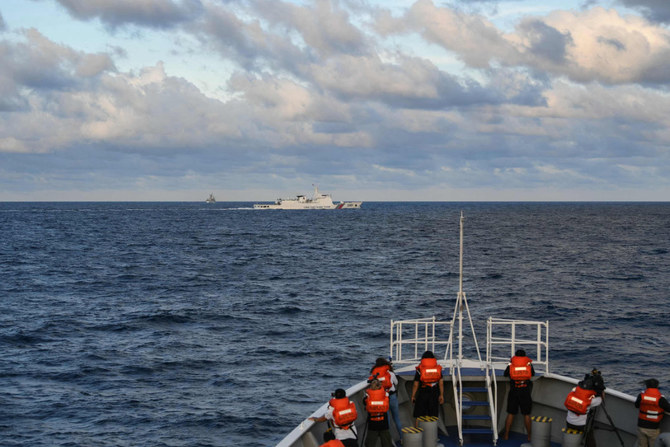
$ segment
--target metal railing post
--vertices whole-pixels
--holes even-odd
[[[545,345],[545,373],[549,373],[549,322],[547,319],[545,329],[546,332],[545,335],[546,340]]]

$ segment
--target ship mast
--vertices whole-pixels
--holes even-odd
[[[460,240],[459,263],[459,290],[457,296],[457,300],[453,317],[452,322],[456,319],[456,313],[458,316],[458,362],[459,368],[462,364],[463,356],[463,311],[465,310],[469,321],[472,335],[479,361],[482,363],[481,355],[477,341],[472,319],[467,302],[466,294],[463,290],[463,260],[464,218],[463,212],[461,212],[460,223]]]
[[[463,333],[462,329],[463,321],[463,303],[464,299],[463,284],[463,246],[464,224],[464,216],[461,210],[460,223],[460,240],[459,263],[459,289],[457,297],[457,302],[459,317],[458,315],[459,323],[459,331],[458,340],[459,338],[458,361],[460,365],[462,362],[462,355]]]

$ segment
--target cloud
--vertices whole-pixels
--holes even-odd
[[[88,78],[93,78],[105,71],[114,71],[114,65],[110,57],[104,54],[86,54],[55,43],[47,39],[35,29],[29,29],[24,32],[27,42],[12,46],[5,46],[8,52],[4,69],[10,72],[16,82],[28,87],[39,89],[62,89],[73,88]]]
[[[640,10],[648,20],[665,23],[670,23],[670,3],[665,0],[619,0],[620,3],[628,7]]]
[[[404,169],[395,168],[391,168],[374,164],[372,167],[376,170],[380,171],[384,173],[390,173],[396,175],[412,177],[413,177],[417,174],[415,172],[410,170]]]
[[[6,28],[6,24],[3,17],[2,13],[0,11],[0,32],[4,31]]]
[[[374,55],[362,56],[342,56],[330,59],[322,64],[313,64],[305,73],[314,84],[348,101],[377,101],[391,106],[420,109],[439,109],[474,104],[502,102],[503,98],[498,92],[487,90],[474,81],[465,79],[459,79],[441,71],[428,60],[398,54],[394,61],[384,62]]]
[[[555,28],[546,24],[540,20],[530,19],[522,22],[518,28],[518,32],[526,43],[528,53],[532,54],[536,59],[549,61],[553,64],[565,64],[569,46],[575,45],[570,33],[562,33]]]
[[[26,40],[15,43],[8,41],[0,42],[0,57],[2,61],[0,65],[0,110],[9,111],[28,108],[29,98],[24,92],[28,89],[47,93],[53,91],[75,90],[87,83],[95,82],[96,78],[103,72],[116,70],[110,56],[103,54],[88,54],[75,51],[70,48],[57,44],[47,39],[35,29],[27,29],[23,34]]]
[[[116,0],[111,2],[106,0],[56,0],[74,17],[81,20],[99,19],[103,23],[111,28],[115,28],[130,24],[155,28],[170,28],[193,19],[201,14],[203,9],[200,0]]]
[[[621,16],[615,11],[597,7],[582,11],[556,11],[545,17],[526,18],[520,21],[513,32],[505,33],[499,30],[487,19],[476,14],[469,14],[446,7],[437,7],[429,0],[418,0],[403,17],[391,18],[388,13],[378,15],[377,28],[382,33],[406,33],[409,29],[419,32],[424,39],[454,53],[470,67],[477,69],[489,69],[495,65],[524,68],[556,76],[565,76],[578,83],[599,82],[610,84],[645,83],[652,85],[664,85],[670,83],[670,31],[636,16]]]
[[[544,19],[547,24],[570,36],[572,44],[567,46],[566,58],[568,65],[554,67],[553,71],[558,74],[563,74],[578,82],[598,81],[610,84],[643,83],[654,84],[667,84],[670,80],[670,31],[633,16],[621,16],[615,11],[598,7],[579,13],[573,12],[554,12]]]
[[[458,54],[467,65],[476,68],[489,68],[494,54],[504,59],[508,53],[513,52],[514,48],[503,39],[503,35],[492,23],[481,16],[467,13],[446,7],[442,8],[437,7],[429,0],[418,0],[410,9],[405,16],[395,20],[391,20],[387,17],[383,17],[383,28],[376,28],[381,32],[391,33],[412,30],[418,31],[426,41],[439,45]]]
[[[339,2],[328,0],[315,0],[313,4],[299,5],[278,0],[258,0],[253,3],[253,9],[259,16],[264,18],[270,26],[280,28],[281,32],[297,32],[305,46],[318,54],[320,58],[326,58],[331,55],[338,54],[356,55],[365,52],[367,46],[366,39],[361,30],[352,24],[348,13],[339,6]]]
[[[336,7],[336,3],[319,1],[313,6],[299,6],[281,2],[271,2],[273,7],[261,1],[253,4],[256,15],[265,19],[242,20],[239,14],[226,7],[208,5],[207,13],[200,22],[191,28],[204,43],[214,46],[221,56],[235,62],[245,71],[252,73],[272,72],[276,75],[299,80],[312,88],[348,101],[376,101],[397,107],[438,109],[472,104],[497,103],[508,101],[542,103],[541,91],[526,89],[521,96],[518,91],[506,92],[488,89],[472,79],[455,77],[440,70],[429,60],[400,53],[379,52],[349,21],[348,15]]]
[[[265,69],[284,70],[291,70],[295,63],[303,59],[303,51],[291,41],[290,37],[285,33],[274,33],[265,29],[263,24],[256,18],[244,20],[228,7],[208,4],[206,12],[199,20],[188,25],[185,29],[190,32],[202,42],[204,46],[212,48],[223,58],[232,62],[245,70],[259,72]]]
[[[117,73],[109,55],[82,53],[51,42],[35,30],[27,30],[24,35],[25,40],[18,42],[3,42],[0,48],[3,62],[0,66],[0,89],[3,93],[2,108],[5,112],[0,125],[0,152],[42,153],[69,147],[97,144],[141,151],[159,147],[163,150],[213,144],[215,140],[223,135],[234,136],[236,131],[233,127],[220,123],[221,103],[207,98],[191,84],[182,79],[166,76],[162,64],[146,68],[137,75]]]
[[[223,152],[235,150],[236,144],[262,152],[267,148],[316,145],[330,147],[371,146],[370,136],[348,124],[353,120],[347,105],[326,94],[319,94],[294,81],[269,75],[258,76],[239,73],[230,79],[228,86],[234,94],[227,103],[208,98],[193,85],[184,79],[168,76],[162,63],[142,69],[138,74],[117,72],[107,55],[80,53],[54,43],[32,29],[24,34],[25,41],[17,43],[4,42],[0,49],[4,54],[0,76],[6,114],[0,126],[0,152],[43,153],[84,146],[99,146],[111,150],[149,154],[169,154],[186,150],[200,152],[219,146]],[[348,123],[335,130],[334,123]],[[16,113],[19,106],[24,113]],[[247,155],[235,154],[240,159]]]

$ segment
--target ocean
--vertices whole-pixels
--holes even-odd
[[[465,214],[464,288],[480,342],[484,341],[487,316],[549,321],[550,370],[579,379],[594,366],[601,370],[608,388],[637,394],[642,379],[656,377],[667,390],[670,385],[670,203],[364,203],[361,210],[319,211],[262,211],[250,209],[252,203],[0,203],[0,446],[272,446],[328,399],[335,388],[346,388],[365,378],[376,356],[388,356],[389,320],[436,316],[449,321],[458,291],[459,216]]]

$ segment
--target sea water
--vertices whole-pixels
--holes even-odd
[[[549,321],[551,371],[579,379],[594,366],[601,370],[608,387],[631,393],[639,392],[641,379],[657,377],[663,387],[670,387],[670,203],[364,203],[361,210],[319,211],[254,211],[249,203],[4,203],[0,204],[0,446],[271,446],[327,400],[334,389],[348,387],[365,378],[376,357],[388,355],[389,320],[436,316],[450,320],[458,288],[459,215],[465,213],[464,287],[481,346],[488,316]]]

